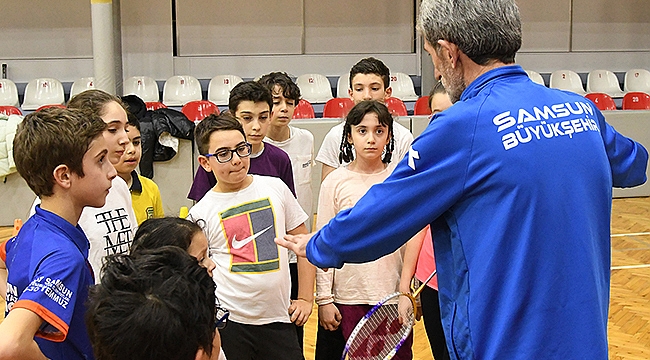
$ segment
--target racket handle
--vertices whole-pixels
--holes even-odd
[[[437,271],[438,270],[434,270],[429,276],[420,286],[413,294],[413,297],[417,297],[419,294],[432,278],[436,275]]]

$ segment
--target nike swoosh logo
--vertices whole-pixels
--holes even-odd
[[[236,234],[233,236],[232,241],[232,245],[231,245],[233,249],[239,249],[241,248],[261,235],[267,231],[272,227],[272,225],[262,230],[256,234],[254,234],[246,238],[241,240],[237,240],[236,238]]]

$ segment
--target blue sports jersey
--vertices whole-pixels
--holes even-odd
[[[25,222],[18,235],[4,243],[0,249],[0,256],[6,264],[8,270],[6,315],[11,309],[23,308],[31,311],[40,316],[44,321],[36,336],[35,340],[46,357],[53,359],[94,359],[92,349],[84,321],[85,305],[89,287],[95,283],[87,260],[89,243],[80,227],[76,227],[57,215],[37,207],[35,215]]]
[[[373,186],[352,209],[342,211],[313,237],[306,248],[309,260],[318,267],[339,267],[345,262],[365,262],[394,251],[425,225],[431,224],[439,279],[439,292],[444,328],[451,357],[457,359],[607,359],[607,329],[610,271],[610,219],[612,186],[627,187],[645,183],[648,153],[641,145],[617,133],[589,100],[575,94],[547,88],[533,83],[519,65],[499,67],[481,75],[466,88],[459,102],[434,118],[393,173],[384,183]]]

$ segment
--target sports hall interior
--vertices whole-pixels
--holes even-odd
[[[224,86],[240,80],[252,80],[270,71],[285,71],[300,84],[314,114],[293,121],[292,125],[305,128],[314,134],[316,152],[326,132],[340,120],[325,111],[330,98],[347,98],[346,78],[351,66],[363,57],[376,56],[390,68],[394,97],[401,101],[397,119],[417,136],[426,126],[429,118],[417,109],[417,99],[427,95],[434,82],[433,67],[415,27],[419,0],[358,0],[353,2],[342,0],[213,1],[209,0],[181,1],[172,0],[112,1],[112,15],[115,92],[121,96],[146,83],[150,101],[180,110],[188,101],[210,100],[224,111]],[[650,148],[650,61],[650,7],[645,0],[518,0],[522,19],[523,45],[516,59],[533,80],[546,86],[572,90],[588,97],[602,108],[608,122],[621,132]],[[0,106],[13,106],[25,115],[43,105],[64,104],[73,93],[88,86],[96,74],[92,31],[101,21],[90,18],[94,6],[105,1],[62,0],[46,2],[3,0],[0,27],[0,63],[3,67],[0,82]],[[631,189],[615,189],[612,213],[612,274],[609,331],[610,359],[650,359],[650,184]],[[190,141],[181,139],[177,155],[171,160],[154,164],[154,181],[159,185],[167,215],[177,215],[181,206],[193,206],[186,197],[196,167],[196,153]],[[0,241],[11,237],[14,218],[25,219],[34,196],[16,172],[0,179]],[[414,359],[433,359],[420,322],[415,328]],[[305,349],[306,359],[313,359],[316,323],[315,311],[306,326]],[[312,187],[317,201],[320,178],[320,164],[313,168]],[[177,98],[165,95],[181,82],[191,90]],[[43,98],[29,88],[43,86],[43,80],[54,89]]]

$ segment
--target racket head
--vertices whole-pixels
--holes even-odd
[[[341,360],[387,360],[392,358],[410,335],[415,319],[415,299],[409,294],[397,292],[389,295],[377,303],[356,325],[346,343]],[[400,321],[400,311],[404,320]],[[402,306],[398,306],[401,301]]]

